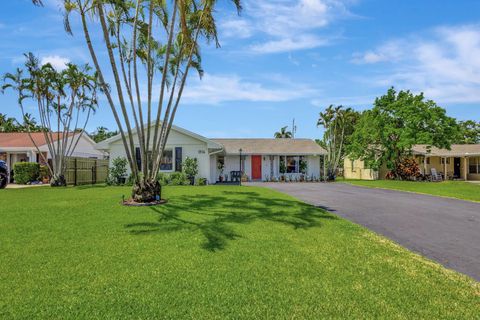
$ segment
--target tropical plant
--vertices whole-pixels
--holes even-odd
[[[420,177],[421,176],[421,172],[419,166],[415,160],[416,159],[410,158],[412,157],[408,157],[406,158],[405,158],[400,162],[395,170],[395,172],[392,176],[398,178],[402,180],[414,180]]]
[[[100,81],[118,128],[134,180],[132,195],[133,200],[139,202],[150,202],[161,196],[161,188],[156,178],[162,162],[165,146],[181,100],[190,69],[195,69],[201,77],[203,73],[201,65],[200,40],[204,39],[208,43],[213,42],[218,47],[217,30],[214,15],[217,0],[172,0],[172,2],[155,0],[127,0],[123,1],[101,0],[64,0],[66,32],[72,33],[70,22],[71,13],[78,13],[81,23],[82,32],[94,65],[98,73]],[[136,166],[136,145],[140,148],[141,167]],[[238,11],[241,9],[240,0],[232,0]],[[106,65],[101,65],[104,60],[99,57],[103,53],[107,54]],[[113,83],[107,83],[107,79],[113,79]],[[149,128],[153,125],[153,133]]]
[[[293,136],[292,132],[288,130],[288,126],[287,126],[280,128],[280,131],[276,132],[275,131],[274,138],[279,139],[283,138],[286,139],[291,139]]]
[[[349,144],[351,135],[353,134],[354,126],[359,117],[359,113],[350,108],[346,108],[343,106],[335,106],[331,105],[319,114],[319,118],[317,122],[317,126],[322,126],[324,129],[323,139],[318,143],[328,152],[325,160],[326,176],[328,180],[335,180],[337,170],[344,159],[347,147]]]
[[[65,173],[67,164],[66,159],[72,155],[82,136],[91,115],[97,107],[97,75],[93,73],[88,65],[80,66],[71,63],[67,63],[64,70],[58,71],[49,63],[40,66],[38,59],[31,53],[27,53],[26,56],[25,69],[17,68],[16,73],[8,73],[4,75],[4,83],[2,87],[2,91],[10,89],[16,92],[18,96],[18,104],[25,122],[25,129],[28,133],[30,138],[42,160],[49,168],[52,186],[66,186]],[[43,152],[41,152],[37,143],[32,137],[32,124],[34,120],[30,115],[25,112],[25,101],[30,101],[36,103],[36,110],[40,119],[45,141],[52,160],[52,165],[47,160]]]
[[[385,96],[375,99],[374,108],[363,112],[352,136],[352,143],[349,149],[352,157],[364,160],[366,165],[373,169],[379,169],[383,163],[397,178],[396,169],[404,159],[410,155],[413,145],[420,144],[425,144],[429,147],[449,149],[452,142],[458,134],[458,128],[455,119],[448,117],[444,108],[438,107],[434,101],[425,99],[423,94],[415,95],[408,91],[401,91],[397,93],[394,88],[390,88]]]

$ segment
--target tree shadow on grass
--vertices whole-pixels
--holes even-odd
[[[225,249],[229,242],[242,237],[233,229],[236,224],[248,224],[258,221],[275,222],[292,228],[296,230],[320,227],[322,219],[337,219],[336,217],[318,208],[298,201],[285,199],[262,196],[256,192],[243,192],[223,191],[221,195],[197,194],[172,197],[166,205],[158,207],[149,207],[154,213],[158,215],[157,222],[145,222],[135,223],[124,225],[132,235],[145,235],[155,233],[164,233],[182,231],[199,232],[203,235],[204,239],[201,248],[212,252]]]

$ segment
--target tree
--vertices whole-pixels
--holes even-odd
[[[18,132],[20,126],[15,118],[11,117],[9,117],[5,114],[1,114],[0,112],[0,132]]]
[[[456,138],[456,143],[461,144],[476,144],[480,143],[480,122],[477,122],[473,120],[469,120],[465,121],[461,121],[457,124],[459,124],[459,135],[457,139]]]
[[[108,128],[101,126],[99,127],[97,127],[96,131],[90,134],[90,137],[97,143],[112,137],[118,134],[118,131],[109,131]]]
[[[4,75],[4,83],[1,90],[11,89],[18,94],[18,102],[24,121],[24,128],[28,134],[38,153],[48,168],[52,177],[51,186],[65,186],[66,158],[71,156],[82,136],[91,114],[97,106],[97,75],[93,73],[88,65],[82,67],[69,63],[63,71],[56,71],[50,64],[40,65],[38,59],[30,52],[26,56],[25,70],[18,68],[15,73],[8,73]],[[53,163],[49,163],[30,133],[37,128],[35,120],[30,114],[25,113],[25,101],[34,103],[41,122],[41,132],[43,132],[47,147]]]
[[[340,164],[342,163],[345,156],[345,151],[350,143],[350,138],[353,132],[355,124],[359,117],[359,113],[350,108],[346,108],[343,106],[335,106],[331,105],[319,114],[319,118],[317,122],[317,126],[321,126],[325,129],[323,139],[319,144],[327,150],[327,156],[325,160],[325,165],[327,170],[326,175],[328,180],[334,180],[336,176],[336,172]]]
[[[292,132],[287,130],[288,128],[288,126],[287,126],[280,128],[280,131],[276,132],[275,131],[274,138],[279,139],[283,138],[286,139],[291,139],[293,135],[292,136]]]
[[[452,142],[458,133],[458,129],[455,119],[447,116],[444,108],[438,107],[434,101],[425,99],[423,94],[415,95],[408,91],[401,91],[397,93],[394,88],[390,88],[386,95],[376,99],[373,109],[364,111],[355,127],[352,137],[352,143],[349,149],[352,157],[364,160],[366,165],[374,170],[385,164],[397,179],[399,177],[395,175],[396,170],[405,158],[411,155],[411,150],[414,144],[425,144],[429,146],[449,149]]]
[[[171,4],[167,1],[151,0],[127,0],[123,1],[103,0],[64,0],[66,32],[72,33],[69,21],[72,13],[77,13],[80,18],[83,35],[106,97],[119,131],[132,174],[133,182],[132,199],[138,202],[150,202],[161,196],[161,188],[157,178],[165,147],[186,83],[191,67],[202,76],[200,48],[200,40],[204,39],[207,43],[212,42],[219,46],[215,21],[213,14],[217,0],[173,0]],[[142,165],[138,168],[136,158],[136,145],[138,146]],[[231,0],[240,11],[240,0]],[[100,55],[105,53],[107,62],[103,64]],[[107,83],[105,79],[113,79],[113,83]],[[92,25],[99,21],[99,27]],[[153,125],[153,133],[149,128]]]

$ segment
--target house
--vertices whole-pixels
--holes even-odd
[[[412,156],[416,161],[420,168],[421,174],[430,174],[433,167],[436,171],[448,179],[471,180],[476,181],[480,181],[480,144],[453,144],[450,150],[437,148],[424,145],[414,145],[411,151]],[[370,180],[383,179],[388,171],[384,166],[377,171],[367,168],[362,160],[346,158],[344,162],[344,177],[348,179],[359,179]]]
[[[210,184],[223,180],[232,180],[231,173],[241,171],[252,181],[260,181],[272,177],[279,177],[283,171],[292,177],[304,174],[314,177],[320,178],[321,158],[327,153],[315,141],[307,139],[209,139],[177,126],[172,126],[165,149],[163,160],[160,167],[160,172],[170,172],[181,171],[182,163],[186,157],[198,159],[199,171],[198,177],[206,178]],[[111,161],[118,157],[126,157],[122,140],[120,134],[97,144],[97,149],[109,153]],[[136,164],[141,168],[140,148],[136,146]],[[134,131],[134,141],[138,141],[135,129]],[[154,132],[153,124],[150,128],[152,137]]]
[[[35,145],[37,145],[39,149],[47,159],[51,159],[51,157],[44,133],[40,132],[31,133],[31,139],[28,133],[14,133],[0,133],[0,160],[4,160],[8,165],[10,169],[13,169],[13,165],[17,162],[33,162],[42,163],[42,157],[39,153]],[[104,159],[105,153],[96,149],[96,143],[87,135],[83,133],[72,155],[74,157],[101,159]],[[58,138],[62,139],[63,135],[54,133],[53,132],[52,137],[55,142]],[[72,139],[76,142],[79,136],[77,132],[74,136],[72,132],[68,139]]]

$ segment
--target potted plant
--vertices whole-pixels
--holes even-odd
[[[224,169],[224,163],[220,162],[217,163],[217,168],[220,172],[219,179],[220,182],[223,182],[224,180],[224,175],[223,177]]]

